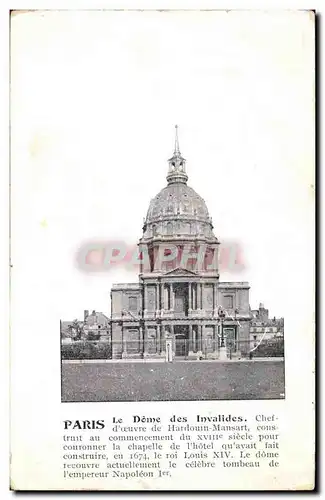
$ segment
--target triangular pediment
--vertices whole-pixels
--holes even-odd
[[[186,276],[196,276],[196,273],[193,271],[188,270],[184,268],[179,267],[165,273],[165,275],[172,276],[181,276],[179,275]]]

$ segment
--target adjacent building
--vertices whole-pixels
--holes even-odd
[[[104,341],[109,340],[110,336],[110,320],[104,313],[93,310],[90,315],[88,310],[84,310],[84,333],[87,338],[91,337],[100,339]]]
[[[110,341],[110,320],[104,313],[93,310],[90,315],[88,310],[84,310],[84,316],[83,320],[64,321],[60,321],[60,326],[61,338],[63,343],[69,343],[73,340],[93,340]]]
[[[262,343],[261,342],[278,339],[283,339],[284,335],[284,318],[269,317],[269,310],[264,307],[264,304],[260,303],[258,309],[251,311],[252,317],[250,328],[251,349],[255,348]]]

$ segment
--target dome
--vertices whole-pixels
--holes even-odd
[[[146,222],[149,223],[161,218],[174,219],[176,215],[181,215],[192,218],[199,218],[208,222],[209,216],[208,210],[204,200],[195,192],[195,190],[183,183],[174,183],[169,185],[160,191],[151,202],[147,213]]]
[[[181,155],[179,148],[177,130],[176,125],[176,134],[174,155],[169,160],[169,167],[167,177],[168,185],[164,188],[151,200],[143,228],[143,239],[146,240],[154,238],[185,237],[191,238],[200,237],[216,240],[213,231],[212,221],[209,215],[205,201],[192,188],[187,185],[186,161]]]
[[[201,235],[210,238],[214,238],[212,222],[205,202],[192,188],[181,182],[177,182],[168,185],[163,189],[151,200],[144,225],[144,239],[161,236],[197,236]]]

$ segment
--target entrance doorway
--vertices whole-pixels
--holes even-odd
[[[174,285],[174,295],[175,293],[174,310],[175,314],[183,316],[187,316],[188,314],[188,284],[186,283],[179,283]]]
[[[174,326],[175,344],[175,356],[180,357],[185,357],[188,355],[189,347],[189,341],[188,334],[189,336],[188,326],[186,325],[176,325],[178,326]]]

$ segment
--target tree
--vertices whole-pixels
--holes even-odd
[[[77,319],[75,319],[69,326],[68,324],[68,328],[70,332],[71,338],[73,338],[73,340],[80,340],[84,332],[83,327]]]
[[[89,331],[87,335],[87,340],[99,340],[100,336],[100,333],[97,329],[96,331]]]

